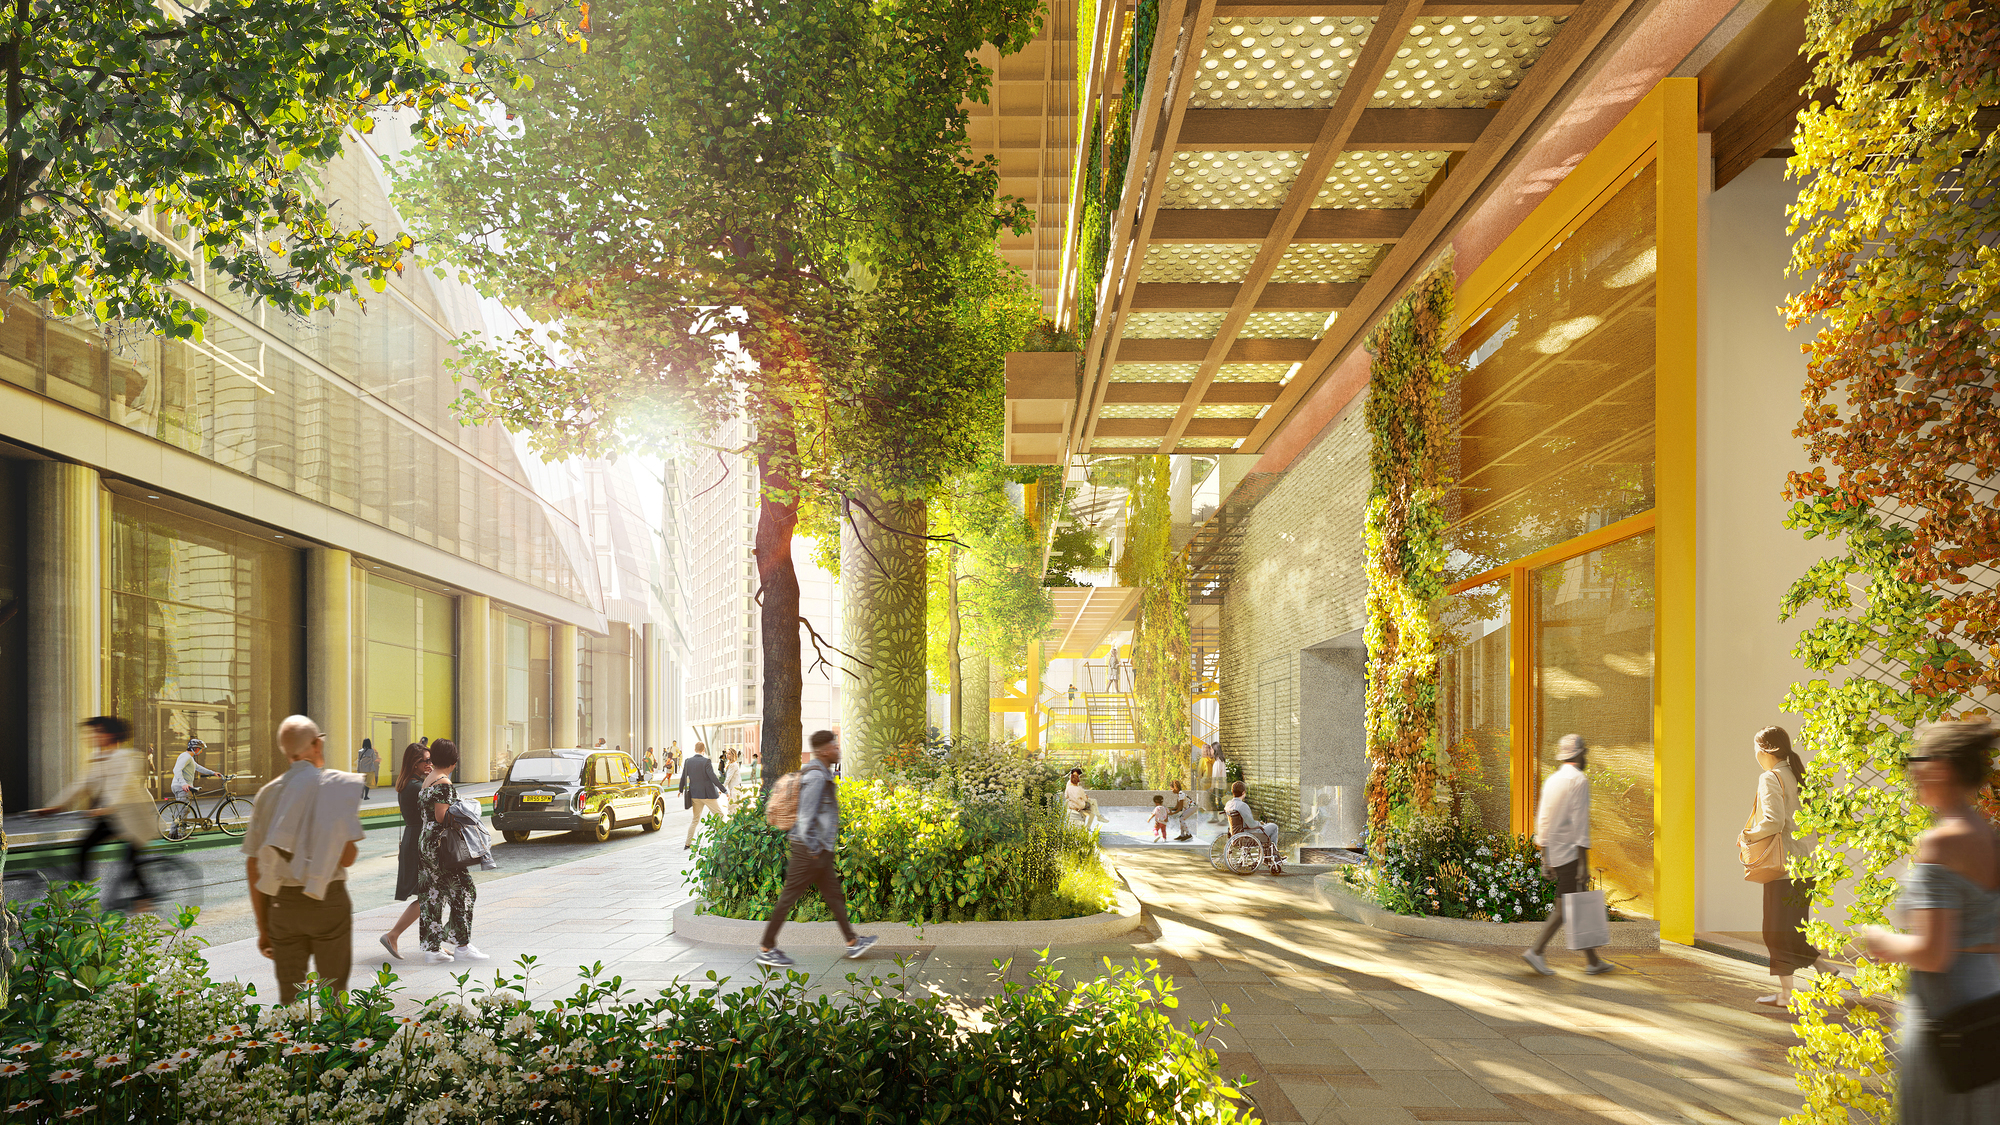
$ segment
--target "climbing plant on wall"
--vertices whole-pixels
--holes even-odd
[[[1077,236],[1080,242],[1075,325],[1085,337],[1095,328],[1097,292],[1109,251],[1111,223],[1121,204],[1130,155],[1132,114],[1144,91],[1157,20],[1157,0],[1140,0],[1128,31],[1122,95],[1111,104],[1110,120],[1091,110],[1089,156],[1082,181],[1083,199]],[[1089,44],[1080,42],[1079,51],[1089,50]]]
[[[1811,756],[1798,827],[1819,836],[1815,852],[1794,866],[1814,880],[1818,919],[1807,930],[1820,949],[1842,950],[1854,926],[1887,923],[1895,891],[1889,867],[1908,856],[1928,818],[1909,801],[1900,760],[1918,723],[1963,715],[2000,689],[2000,519],[1989,484],[2000,469],[2000,408],[1992,384],[2000,303],[2000,215],[1989,203],[2000,182],[2000,146],[1980,108],[2000,102],[2000,14],[1960,0],[1814,0],[1803,50],[1816,59],[1813,87],[1832,91],[1832,101],[1801,113],[1790,174],[1803,185],[1792,211],[1793,271],[1809,282],[1785,307],[1792,328],[1812,325],[1801,436],[1813,466],[1789,476],[1790,526],[1836,546],[1789,590],[1784,611],[1811,619],[1795,651],[1817,676],[1794,687],[1786,707],[1808,717],[1802,734]],[[1903,971],[1861,957],[1852,979],[1823,975],[1795,1002],[1801,1045],[1790,1051],[1806,1103],[1795,1125],[1894,1116],[1894,1070],[1884,1021],[1866,1002],[1901,990]]]
[[[1147,785],[1163,786],[1174,777],[1184,778],[1190,745],[1193,672],[1187,608],[1188,562],[1186,553],[1171,548],[1170,457],[1144,456],[1134,459],[1126,544],[1116,567],[1120,585],[1141,590],[1132,646],[1133,713],[1136,738],[1144,748]]]
[[[1364,418],[1370,435],[1370,487],[1365,528],[1367,674],[1365,720],[1370,772],[1366,788],[1371,832],[1380,832],[1396,810],[1431,801],[1439,777],[1436,751],[1439,648],[1434,635],[1433,609],[1443,594],[1451,429],[1445,404],[1457,367],[1449,352],[1447,334],[1453,314],[1454,286],[1450,269],[1439,268],[1399,302],[1366,340],[1373,362]]]

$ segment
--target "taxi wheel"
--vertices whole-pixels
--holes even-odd
[[[518,843],[526,841],[529,837],[529,832],[522,830],[507,830],[502,833],[504,841],[511,843]]]
[[[651,818],[640,825],[643,831],[649,833],[660,831],[664,824],[665,806],[663,800],[656,800],[653,807]]]
[[[599,843],[605,842],[609,839],[614,828],[613,817],[608,809],[602,812],[599,819],[594,826],[585,830],[586,834],[591,841]]]

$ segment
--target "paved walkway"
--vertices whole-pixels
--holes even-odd
[[[1055,949],[1066,974],[1101,973],[1100,957],[1153,959],[1177,981],[1180,1020],[1212,1018],[1224,1004],[1234,1025],[1217,1033],[1225,1072],[1255,1078],[1253,1094],[1269,1121],[1365,1125],[1442,1122],[1772,1123],[1799,1105],[1783,1051],[1794,1042],[1786,1017],[1750,1003],[1769,978],[1752,965],[1681,947],[1615,958],[1623,971],[1587,979],[1576,956],[1557,956],[1558,976],[1535,977],[1512,951],[1468,948],[1385,933],[1339,919],[1312,897],[1310,875],[1234,877],[1214,873],[1203,858],[1184,849],[1133,847],[1108,851],[1148,909],[1148,927],[1129,942]],[[523,953],[539,958],[530,995],[546,1000],[571,992],[573,966],[598,961],[642,990],[675,980],[754,977],[751,949],[689,942],[671,934],[671,909],[685,899],[679,829],[671,823],[658,844],[483,884],[474,937],[500,967]],[[998,991],[993,961],[1012,957],[1011,978],[1022,980],[1035,952],[1027,948],[879,950],[866,965],[906,987],[974,998]],[[269,964],[240,941],[209,951],[218,976],[241,974],[269,991]],[[395,966],[413,997],[450,990],[463,966],[404,965]],[[374,940],[396,912],[385,908],[357,918],[357,978],[384,960]],[[839,990],[855,966],[829,950],[796,952],[800,966]]]

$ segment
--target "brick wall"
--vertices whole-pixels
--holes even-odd
[[[1296,827],[1300,818],[1300,651],[1360,629],[1365,613],[1364,527],[1368,480],[1368,440],[1358,397],[1333,423],[1318,444],[1300,456],[1252,512],[1244,532],[1243,545],[1222,601],[1220,724],[1225,756],[1241,764],[1250,799],[1259,816]]]

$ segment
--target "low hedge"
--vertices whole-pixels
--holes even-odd
[[[1369,895],[1384,909],[1403,914],[1513,922],[1545,921],[1554,905],[1555,884],[1542,870],[1539,850],[1529,836],[1490,831],[1481,826],[1455,823],[1442,814],[1430,813],[1404,816],[1370,841],[1368,868],[1342,867],[1338,872],[1343,882]]]
[[[189,912],[178,923],[100,915],[84,894],[63,887],[29,914],[16,992],[0,1016],[0,1116],[11,1122],[243,1122],[402,1125],[580,1125],[584,1122],[702,1123],[953,1122],[1053,1125],[1155,1121],[1226,1122],[1258,1120],[1248,1097],[1219,1078],[1205,1023],[1184,1034],[1171,1023],[1172,985],[1145,965],[1070,986],[1046,963],[977,1009],[927,995],[914,1000],[879,978],[840,996],[816,995],[803,974],[768,977],[739,989],[718,978],[641,997],[619,980],[588,971],[571,997],[540,1008],[525,999],[532,960],[482,986],[461,975],[457,994],[397,1009],[397,981],[388,971],[337,1006],[314,994],[287,1008],[259,1005],[253,987],[208,980]]]
[[[1095,834],[1071,824],[1058,802],[990,793],[968,798],[955,797],[943,788],[843,778],[838,782],[842,821],[836,864],[850,916],[856,922],[920,922],[1040,920],[1086,916],[1110,908],[1113,882],[1097,854]],[[705,821],[688,873],[708,912],[728,918],[766,918],[782,889],[789,847],[784,834],[766,825],[761,808],[748,804],[725,818]],[[816,890],[794,907],[792,920],[821,921],[830,917]]]

